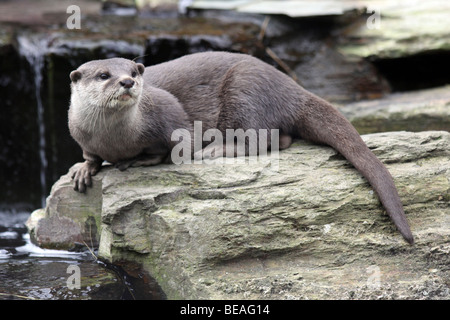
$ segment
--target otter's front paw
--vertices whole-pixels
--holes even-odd
[[[92,181],[91,176],[93,176],[100,170],[101,164],[95,163],[96,162],[85,161],[80,167],[80,168],[73,173],[72,178],[74,181],[74,190],[83,193],[86,191],[86,188],[92,186]]]

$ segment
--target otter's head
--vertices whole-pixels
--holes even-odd
[[[128,106],[132,106],[139,103],[143,87],[143,80],[142,75],[145,69],[144,65],[122,58],[111,58],[113,59],[96,60],[85,63],[75,70],[70,73],[72,93],[72,104],[79,108],[100,108],[104,111],[109,110],[114,111]]]

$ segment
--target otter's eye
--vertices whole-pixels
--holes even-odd
[[[109,79],[110,77],[111,76],[107,73],[101,73],[99,76],[100,79],[105,80]]]
[[[133,78],[137,76],[137,72],[135,71],[134,70],[131,74],[131,75]]]

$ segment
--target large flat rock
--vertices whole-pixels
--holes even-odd
[[[86,195],[73,192],[70,173],[60,179],[54,186],[44,213],[34,213],[35,221],[30,225],[32,237],[40,246],[57,245],[51,234],[65,234],[64,247],[70,246],[70,237],[64,227],[79,226],[79,235],[72,235],[72,242],[98,240],[100,258],[125,267],[138,265],[156,279],[168,298],[237,299],[445,299],[449,298],[450,200],[450,133],[436,132],[397,132],[365,135],[362,139],[387,166],[394,178],[416,241],[414,246],[409,246],[395,229],[366,180],[344,159],[331,148],[313,145],[300,141],[280,153],[279,160],[264,158],[252,163],[185,165],[164,165],[142,168],[132,168],[124,172],[105,167],[95,178],[93,187]]]

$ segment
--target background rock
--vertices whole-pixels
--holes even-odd
[[[450,86],[443,86],[445,87],[409,92],[391,94],[382,99],[362,101],[347,104],[339,109],[361,134],[380,132],[397,131],[406,128],[410,131],[416,132],[430,130],[444,130],[448,131],[450,128]]]
[[[450,2],[440,0],[431,0],[426,2],[405,0],[395,1],[383,0],[381,1],[356,1],[366,7],[368,15],[378,14],[378,25],[367,19],[346,27],[347,37],[342,38],[340,51],[347,55],[354,55],[362,57],[395,58],[418,54],[428,51],[450,50],[450,22],[447,17],[450,10]]]
[[[105,167],[95,178],[94,185],[85,196],[71,191],[70,172],[55,185],[49,198],[45,217],[41,218],[32,232],[36,239],[45,239],[46,225],[57,219],[70,219],[83,227],[89,219],[96,222],[98,233],[92,238],[100,240],[99,256],[126,269],[129,264],[138,265],[156,279],[168,298],[242,299],[376,299],[449,299],[450,216],[449,212],[450,134],[446,132],[396,132],[362,136],[369,147],[387,165],[395,180],[417,243],[412,247],[404,241],[386,215],[368,183],[333,149],[313,145],[300,141],[290,148],[281,152],[278,163],[267,158],[255,163],[216,165],[165,165],[143,168],[132,168],[124,172]],[[79,234],[88,242],[86,231]]]

